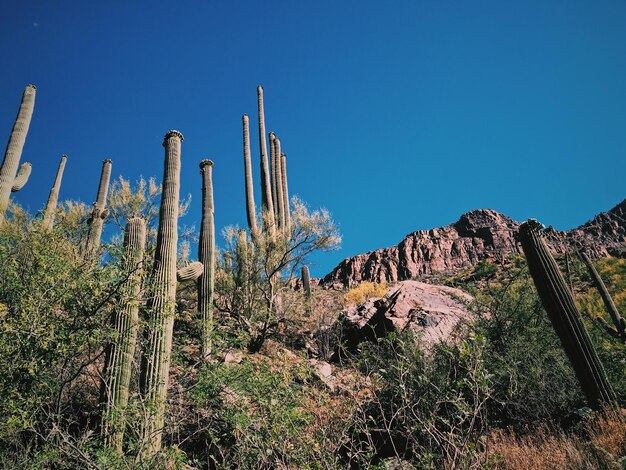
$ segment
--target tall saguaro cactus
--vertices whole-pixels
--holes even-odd
[[[277,214],[278,212],[278,224],[281,229],[284,229],[285,225],[285,219],[284,196],[283,194],[284,186],[282,182],[282,175],[281,144],[280,139],[276,136],[274,140],[274,151],[276,163],[276,189],[277,199],[276,203],[278,207]]]
[[[67,161],[67,155],[62,155],[57,171],[54,183],[51,189],[44,214],[42,224],[44,228],[49,230],[52,229],[54,222],[58,199],[60,188],[65,166]]]
[[[251,233],[257,232],[256,210],[254,197],[254,193],[252,169],[250,148],[249,125],[249,119],[246,113],[242,116],[243,128],[243,139],[244,161],[245,186],[246,200],[246,209],[248,225]]]
[[[572,365],[582,389],[590,405],[595,408],[599,408],[601,404],[614,402],[615,396],[608,381],[602,365],[596,353],[576,307],[574,298],[556,262],[550,253],[540,233],[541,225],[536,220],[531,219],[521,225],[519,229],[519,238],[528,263],[529,269],[543,305]]]
[[[96,201],[94,202],[92,211],[88,221],[89,225],[86,247],[86,253],[89,255],[97,251],[100,245],[104,221],[109,213],[106,207],[112,164],[111,159],[104,159],[101,174]]]
[[[301,270],[301,276],[303,287],[305,293],[305,297],[309,300],[311,296],[310,273],[308,266],[304,265]]]
[[[141,363],[140,389],[142,396],[147,402],[147,411],[143,427],[144,446],[143,451],[146,455],[151,455],[159,451],[161,447],[170,364],[176,298],[177,272],[176,265],[177,253],[181,155],[182,133],[172,129],[164,136],[165,161],[156,249],[149,287],[151,291],[147,301],[148,325],[146,329],[147,340]]]
[[[274,208],[272,198],[270,177],[268,164],[267,145],[265,134],[264,96],[264,91],[261,85],[257,87],[258,107],[259,132],[261,165],[261,178],[262,200],[262,212],[267,214],[266,216],[270,225],[270,233],[274,233]]]
[[[583,262],[586,266],[611,318],[615,328],[613,329],[607,325],[604,325],[610,333],[619,338],[622,342],[626,343],[626,321],[621,316],[607,288],[588,255],[584,251],[580,251],[580,256]]]
[[[0,171],[0,224],[3,222],[8,205],[11,192],[19,191],[26,183],[30,174],[32,168],[30,163],[26,162],[18,169],[19,163],[30,124],[34,108],[36,91],[36,87],[30,83],[26,87],[23,93],[18,113],[11,132]]]
[[[204,268],[203,274],[198,279],[198,306],[200,317],[202,333],[201,344],[201,353],[204,360],[208,359],[211,352],[211,338],[213,326],[213,300],[215,269],[215,242],[214,209],[212,175],[213,161],[204,159],[200,164],[200,172],[202,176],[202,214],[199,247],[199,259]]]
[[[289,201],[288,186],[287,177],[286,156],[284,153],[280,155],[281,161],[281,169],[282,173],[281,178],[283,189],[282,191],[283,195],[283,208],[285,223],[285,230],[289,230],[291,223],[291,219]]]
[[[279,219],[279,202],[277,198],[277,184],[278,180],[277,175],[277,165],[275,151],[275,146],[274,142],[276,137],[274,132],[270,132],[269,135],[270,157],[270,167],[272,192],[272,197],[274,209],[274,217],[277,222]]]
[[[121,454],[125,427],[125,411],[128,403],[132,366],[136,349],[139,320],[140,294],[143,275],[143,262],[146,238],[146,220],[139,217],[133,217],[127,222],[124,234],[124,257],[122,263],[122,270],[127,278],[120,288],[121,294],[120,308],[114,310],[112,317],[112,322],[115,329],[116,338],[107,351],[103,388],[105,400],[105,406],[102,429],[105,444]]]

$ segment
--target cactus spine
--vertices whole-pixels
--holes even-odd
[[[104,159],[101,174],[96,201],[94,202],[92,212],[88,220],[89,226],[86,247],[86,253],[89,255],[97,251],[100,245],[103,225],[108,213],[106,206],[112,163],[111,159]]]
[[[213,324],[213,301],[215,266],[215,242],[214,209],[212,175],[213,161],[204,159],[200,164],[200,170],[202,177],[202,214],[199,247],[199,259],[203,266],[203,273],[198,279],[198,306],[202,330],[201,347],[201,353],[204,360],[208,359],[211,352],[211,339]]]
[[[604,403],[614,402],[615,396],[607,379],[601,363],[596,353],[576,307],[573,296],[567,284],[554,259],[551,255],[540,233],[541,224],[531,219],[521,225],[519,229],[519,239],[526,257],[530,272],[542,303],[571,363],[585,395],[590,405],[597,409]]]
[[[622,342],[626,343],[626,322],[621,316],[610,294],[603,281],[589,257],[584,251],[580,251],[580,256],[583,262],[586,266],[601,297],[615,327],[615,330],[607,325],[607,330],[614,336],[618,337]]]
[[[263,87],[257,86],[258,106],[259,132],[261,163],[261,178],[262,200],[262,212],[267,214],[268,223],[270,226],[270,233],[273,234],[275,230],[274,208],[271,191],[271,183],[268,165],[267,144],[265,136],[265,127],[264,104]]]
[[[31,171],[31,167],[30,163],[25,163],[18,169],[19,163],[33,113],[35,101],[36,89],[34,85],[28,84],[23,93],[18,113],[11,132],[0,171],[0,224],[3,222],[9,202],[10,194],[21,189],[27,181]]]
[[[278,208],[278,221],[280,229],[284,229],[285,225],[285,221],[284,198],[283,192],[284,186],[282,182],[282,170],[281,149],[281,144],[280,139],[276,136],[274,140],[274,151],[276,162],[276,187],[277,199],[276,203]]]
[[[281,179],[283,187],[282,194],[283,192],[283,207],[285,223],[285,230],[289,230],[291,224],[291,220],[289,203],[288,184],[287,179],[286,156],[285,154],[281,154],[280,158],[281,160],[281,165],[282,177]]]
[[[54,184],[50,192],[43,218],[43,227],[48,230],[52,229],[54,222],[58,199],[62,179],[65,166],[67,161],[67,155],[62,155],[58,168]]]
[[[124,234],[124,242],[125,252],[121,267],[127,278],[121,288],[121,301],[119,309],[114,310],[112,320],[116,333],[116,340],[110,346],[107,352],[104,378],[107,381],[103,384],[105,409],[102,430],[105,443],[108,447],[114,448],[117,452],[122,453],[123,439],[125,428],[125,412],[128,402],[131,373],[137,341],[141,285],[143,276],[143,261],[146,238],[146,222],[144,218],[135,217],[128,220]]]
[[[150,282],[151,293],[147,302],[148,325],[146,331],[146,348],[143,353],[141,365],[140,390],[148,405],[143,430],[145,446],[143,450],[147,455],[152,455],[161,449],[172,342],[176,295],[176,263],[177,255],[179,203],[182,134],[172,129],[164,137],[165,156],[164,173],[156,248]]]
[[[243,124],[243,137],[244,159],[245,186],[246,198],[246,209],[248,225],[251,233],[257,232],[256,210],[254,198],[253,178],[250,149],[249,126],[249,118],[245,113],[242,118]]]

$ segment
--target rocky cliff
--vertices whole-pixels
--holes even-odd
[[[501,260],[511,254],[521,253],[521,247],[514,238],[520,223],[491,209],[480,209],[463,214],[457,222],[444,227],[413,232],[403,239],[398,245],[347,258],[322,280],[324,284],[338,283],[347,286],[364,281],[396,281],[412,279],[426,274],[452,272],[473,266],[483,260]],[[609,211],[601,213],[592,220],[577,228],[566,231],[558,231],[550,227],[546,229],[546,235],[555,252],[560,253],[582,247],[588,249],[592,256],[622,256],[626,251],[626,199]]]

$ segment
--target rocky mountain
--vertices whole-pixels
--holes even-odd
[[[324,284],[338,284],[349,286],[365,281],[398,281],[412,279],[422,275],[451,272],[474,266],[483,260],[502,260],[512,253],[521,253],[521,248],[515,237],[520,223],[491,209],[480,209],[463,214],[457,222],[444,227],[413,232],[404,238],[398,245],[347,258],[322,280]],[[609,211],[599,214],[594,219],[575,229],[564,231],[558,231],[551,227],[546,228],[546,236],[555,252],[560,253],[585,247],[593,257],[608,256],[622,256],[626,251],[626,199]]]

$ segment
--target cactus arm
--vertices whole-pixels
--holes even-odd
[[[245,195],[246,193],[246,210],[248,225],[252,234],[257,231],[256,210],[254,196],[253,178],[250,149],[249,126],[249,118],[245,113],[242,118],[243,126],[243,137],[244,159]]]
[[[43,227],[49,230],[53,227],[56,209],[57,208],[58,198],[64,170],[67,160],[67,155],[62,155],[57,171],[54,183],[51,189],[44,213],[43,220]]]
[[[16,176],[25,141],[31,121],[35,103],[36,89],[35,85],[27,85],[23,93],[18,113],[9,138],[0,170],[0,225],[4,219],[5,213],[9,203],[9,198],[15,184]]]
[[[202,214],[198,257],[203,266],[203,274],[197,279],[198,307],[202,331],[201,338],[201,358],[208,361],[212,348],[211,340],[213,328],[213,303],[215,268],[215,241],[214,208],[212,174],[213,162],[209,160],[203,160],[200,164],[200,171],[202,178]]]
[[[22,189],[27,182],[31,174],[32,170],[32,165],[28,162],[24,162],[20,167],[18,172],[14,180],[13,184],[11,188],[11,192],[16,192]]]
[[[281,143],[280,139],[276,136],[274,140],[274,150],[276,162],[276,174],[277,178],[276,187],[277,196],[278,212],[278,224],[281,229],[285,229],[285,214],[283,189],[284,187],[282,180],[282,161],[280,156],[281,154]]]
[[[274,216],[275,220],[279,220],[279,202],[277,196],[277,184],[278,180],[276,171],[277,169],[277,165],[275,153],[275,133],[270,131],[269,136],[270,158],[270,169],[271,177],[272,193],[272,197],[274,209]]]
[[[619,312],[607,288],[588,255],[584,251],[580,251],[580,257],[587,268],[600,295],[611,318],[611,319],[622,342],[626,343],[626,330],[623,329],[623,321]]]
[[[93,209],[89,221],[89,228],[86,246],[86,253],[89,255],[95,253],[98,249],[100,245],[104,221],[108,214],[106,207],[106,203],[112,166],[112,161],[106,158],[103,162],[100,180],[96,200],[93,205]]]
[[[262,201],[262,213],[265,214],[268,220],[270,234],[275,233],[275,228],[274,207],[271,192],[271,183],[268,165],[267,144],[265,136],[264,96],[263,89],[261,86],[257,86],[259,128],[260,152],[261,158],[261,179]]]
[[[126,280],[120,288],[121,300],[118,308],[113,311],[112,322],[116,332],[116,340],[109,345],[106,356],[105,365],[104,382],[102,388],[105,409],[103,415],[102,433],[106,446],[114,448],[118,453],[122,453],[124,431],[126,426],[124,416],[128,401],[131,376],[137,342],[139,322],[139,309],[141,301],[141,286],[144,272],[143,263],[146,239],[146,222],[144,218],[135,217],[128,220],[124,234],[124,257],[122,261],[122,269],[126,276]]]
[[[594,349],[576,306],[572,293],[541,235],[541,225],[536,221],[532,219],[520,225],[518,236],[525,254],[530,272],[542,303],[555,330],[560,339],[566,354],[574,370],[578,380],[590,406],[597,409],[604,403],[609,404],[615,401],[615,395],[607,379],[602,365]]]
[[[149,326],[146,330],[146,347],[142,354],[140,381],[140,393],[148,404],[142,432],[145,444],[142,453],[150,457],[161,449],[171,355],[176,297],[176,270],[180,189],[181,145],[183,137],[180,132],[172,130],[165,135],[163,144],[165,151],[164,173],[156,247],[153,268],[150,279],[151,294],[148,298],[147,307]]]
[[[287,179],[286,156],[285,154],[282,154],[280,158],[281,158],[282,181],[283,189],[283,206],[285,222],[285,229],[288,231],[291,225],[291,220],[289,203],[288,184]]]
[[[191,280],[197,280],[202,274],[204,270],[204,265],[200,262],[192,262],[186,266],[179,268],[177,272],[177,282],[183,282]]]

